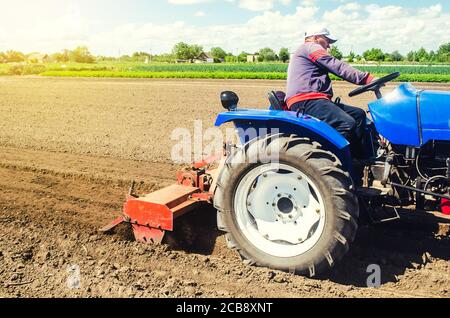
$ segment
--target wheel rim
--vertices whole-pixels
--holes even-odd
[[[284,164],[267,164],[258,166],[249,171],[239,182],[235,195],[234,206],[237,223],[242,233],[249,242],[263,252],[276,257],[294,257],[303,254],[312,248],[319,240],[324,230],[326,217],[324,201],[316,184],[305,174],[292,166]]]

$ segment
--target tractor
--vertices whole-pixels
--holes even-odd
[[[106,232],[125,222],[131,225],[136,240],[149,244],[161,244],[166,231],[175,231],[174,220],[206,203],[214,206],[217,211],[217,227],[224,232],[228,247],[238,252],[246,264],[266,267],[312,277],[326,272],[344,257],[356,236],[360,215],[374,223],[385,222],[401,218],[397,210],[403,207],[411,207],[423,211],[439,211],[440,215],[450,214],[450,93],[415,89],[413,85],[406,82],[384,97],[380,90],[387,83],[399,77],[401,73],[394,73],[352,91],[348,96],[353,97],[370,91],[375,93],[377,99],[369,104],[369,117],[364,143],[369,160],[359,161],[351,156],[349,142],[328,124],[310,116],[285,110],[274,92],[269,92],[270,110],[238,109],[239,96],[229,91],[221,93],[221,103],[227,111],[218,115],[216,126],[233,123],[239,135],[240,143],[224,145],[222,154],[194,163],[192,168],[178,172],[176,184],[144,196],[135,195],[132,186],[123,210],[123,215],[101,230]]]

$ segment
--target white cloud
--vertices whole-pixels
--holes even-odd
[[[388,52],[398,50],[404,53],[412,49],[417,49],[423,46],[428,49],[436,50],[439,45],[449,41],[448,35],[440,31],[450,29],[450,14],[440,12],[438,8],[431,9],[432,7],[418,10],[408,9],[404,7],[396,6],[367,5],[360,8],[360,10],[354,11],[350,14],[341,7],[333,11],[328,12],[324,15],[324,19],[332,26],[331,28],[339,35],[341,40],[338,45],[347,52],[352,48],[356,51],[361,52],[369,48],[378,47]],[[431,15],[423,15],[423,10],[434,13]]]
[[[0,51],[12,48],[28,52],[32,51],[53,52],[78,45],[88,45],[95,54],[116,55],[151,49],[153,53],[170,52],[174,44],[181,41],[203,45],[207,49],[216,46],[222,47],[227,51],[238,53],[243,50],[253,52],[268,46],[278,50],[282,46],[293,50],[302,42],[305,29],[314,29],[326,26],[339,38],[338,47],[346,53],[351,50],[360,53],[375,46],[389,52],[396,50],[405,53],[410,50],[424,47],[429,50],[436,50],[439,45],[450,41],[446,30],[450,30],[450,12],[446,12],[440,4],[416,9],[410,9],[400,6],[363,5],[353,1],[347,1],[334,10],[320,10],[318,2],[307,0],[300,3],[295,10],[287,14],[269,9],[257,14],[246,22],[223,25],[207,26],[196,26],[182,21],[159,24],[153,23],[120,25],[110,30],[102,32],[92,32],[94,21],[88,21],[74,9],[60,16],[57,21],[48,19],[42,20],[31,27],[23,27],[11,30],[6,23],[0,23]],[[258,0],[261,6],[268,7],[278,2]],[[182,3],[207,0],[170,0]]]
[[[151,48],[153,52],[170,52],[174,44],[181,41],[203,45],[207,49],[219,45],[228,51],[239,52],[243,50],[252,52],[258,50],[262,47],[270,46],[278,49],[282,46],[297,46],[303,35],[302,23],[314,24],[313,17],[317,12],[318,8],[307,8],[299,7],[295,12],[289,15],[283,15],[278,12],[267,11],[242,24],[222,25],[207,27],[199,27],[180,22],[159,25],[151,23],[140,25],[131,24],[117,28],[111,31],[93,35],[90,40],[93,48],[115,52],[120,51],[124,54],[125,48],[129,52]]]
[[[239,6],[242,8],[247,9],[253,11],[263,11],[272,9],[274,0],[241,0]]]
[[[301,6],[312,6],[316,5],[317,0],[305,0],[301,1]]]
[[[168,0],[168,3],[178,5],[188,5],[204,3],[211,2],[211,0]]]
[[[14,19],[13,16],[4,17],[0,26],[0,50],[15,49],[25,51],[33,51],[37,50],[44,51],[54,51],[59,50],[63,47],[71,47],[80,44],[85,44],[89,43],[90,36],[89,31],[89,25],[97,22],[86,20],[82,15],[78,7],[73,5],[67,5],[64,12],[52,16],[52,19],[42,16],[42,20],[35,24],[31,23],[24,23],[20,27],[11,28],[8,26],[12,21],[7,19]],[[33,12],[38,12],[39,8],[30,9],[29,13],[24,11],[23,16],[23,21],[32,21],[36,19]],[[14,11],[19,9],[15,7]]]
[[[204,17],[206,15],[205,12],[201,11],[199,11],[195,13],[195,16],[198,17]]]
[[[168,0],[168,3],[178,5],[190,5],[211,2],[220,2],[222,1],[230,3],[238,3],[239,7],[245,9],[252,11],[264,11],[272,9],[277,3],[284,5],[289,5],[291,2],[291,0]],[[316,0],[305,0],[310,2]]]
[[[273,8],[278,2],[282,4],[283,5],[289,5],[291,2],[291,0],[239,0],[239,5],[241,8],[253,11],[264,11],[273,9]]]
[[[342,6],[342,10],[347,11],[353,11],[358,10],[362,7],[359,3],[355,2],[350,2],[352,3],[348,3]]]
[[[425,16],[430,18],[439,17],[440,14],[442,14],[443,9],[441,4],[437,4],[428,8],[424,8],[419,11],[419,13],[421,16]]]

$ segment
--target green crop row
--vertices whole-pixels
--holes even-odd
[[[140,64],[124,65],[117,66],[118,69],[123,70],[143,72],[244,72],[283,73],[287,72],[288,66],[287,64],[277,63],[262,63],[258,64],[244,63],[238,64],[156,64],[144,65]],[[374,65],[370,66],[354,66],[359,70],[378,74],[382,73],[387,73],[400,72],[406,74],[450,74],[450,66],[397,66]]]
[[[389,73],[399,72],[403,74],[427,74],[450,75],[450,66],[390,66],[382,65],[380,66],[356,66],[356,68],[360,70],[365,72],[378,73],[378,74],[382,73],[391,74]]]
[[[7,75],[8,75],[8,69],[9,69],[8,65],[4,64],[0,64],[0,76]]]
[[[239,64],[177,64],[155,65],[141,65],[131,68],[135,71],[152,72],[199,72],[247,72],[278,73],[287,72],[287,64],[283,64],[279,63],[275,64],[267,64],[263,63],[259,64],[250,64],[243,63]]]
[[[118,64],[112,63],[100,63],[96,64],[80,63],[69,62],[64,64],[58,63],[52,63],[46,64],[46,70],[49,71],[113,71],[122,69]]]
[[[59,63],[39,64],[32,65],[22,64],[0,64],[0,75],[40,74],[45,71],[56,72],[96,72],[127,73],[136,72],[126,77],[156,77],[153,73],[164,73],[157,77],[168,77],[167,73],[189,73],[182,75],[171,75],[171,77],[192,77],[191,73],[211,73],[211,75],[195,75],[196,77],[211,78],[215,78],[219,73],[222,78],[246,76],[244,78],[260,78],[261,75],[267,78],[279,78],[281,73],[287,74],[288,65],[281,63],[239,63],[209,64],[172,64],[156,63],[146,64],[142,63],[101,62],[94,64],[70,63],[63,64]],[[429,75],[450,75],[450,66],[441,65],[435,66],[370,65],[354,66],[363,71],[370,72],[374,74],[387,74],[399,71],[404,75],[414,75],[418,74]],[[272,73],[277,74],[272,76],[266,75],[266,73]],[[233,73],[229,76],[223,75],[222,73]],[[257,73],[252,76],[248,73]],[[265,75],[258,74],[263,72]],[[143,73],[151,73],[146,75]]]
[[[233,72],[272,72],[276,73],[281,72],[287,72],[288,66],[287,64],[276,63],[270,64],[262,63],[260,64],[183,64],[149,65],[134,65],[129,67],[129,70],[137,71],[156,72],[169,72],[173,71],[182,72],[199,71],[210,72],[214,71]],[[374,65],[372,66],[356,66],[359,70],[375,73],[392,73],[398,71],[407,74],[450,74],[450,67],[446,66],[386,66],[382,65],[380,66]]]
[[[43,76],[51,76],[74,77],[101,77],[124,78],[195,78],[218,79],[286,79],[286,73],[254,72],[155,72],[121,71],[47,71],[40,74]]]
[[[116,62],[101,62],[97,64],[86,64],[74,63],[60,64],[54,63],[46,65],[48,71],[123,71],[146,72],[239,72],[277,73],[286,73],[289,65],[281,63],[234,63],[212,64],[178,64],[156,63],[147,64],[131,62],[126,63]],[[440,65],[426,66],[428,65],[416,66],[392,65],[357,65],[356,68],[361,70],[379,74],[382,73],[391,73],[399,71],[404,74],[450,74],[450,66]]]
[[[118,71],[47,71],[40,74],[43,76],[79,77],[100,77],[123,78],[194,78],[217,79],[257,79],[280,80],[285,80],[288,75],[284,72],[275,73],[271,72],[197,72],[192,71],[188,72],[159,72]],[[409,82],[450,82],[450,74],[402,74],[396,81]],[[331,76],[333,80],[340,80],[336,76]],[[386,75],[387,74],[374,74],[379,77]]]

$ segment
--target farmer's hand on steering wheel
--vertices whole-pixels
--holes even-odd
[[[378,81],[381,79],[378,77],[374,77],[372,81],[371,80],[371,84],[373,82]],[[385,87],[386,85],[385,84],[381,84],[380,86],[379,84],[379,88]]]
[[[353,91],[349,94],[349,97],[353,97],[369,91],[374,91],[379,94],[379,92],[380,88],[384,86],[384,84],[393,80],[399,77],[401,73],[397,72],[396,72],[381,78],[375,78],[368,84],[358,88]]]

